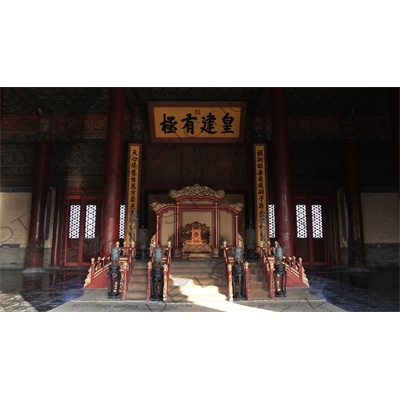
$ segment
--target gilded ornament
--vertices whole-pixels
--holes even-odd
[[[239,212],[242,210],[243,206],[243,204],[241,203],[236,202],[236,203],[227,204],[227,206]]]
[[[162,208],[166,206],[174,206],[174,204],[172,203],[164,203],[154,202],[150,204],[153,210],[156,212]]]
[[[91,280],[91,274],[90,269],[88,273],[88,274],[85,280],[84,286],[88,286],[86,285],[90,284]]]
[[[191,197],[212,197],[216,199],[220,199],[225,196],[225,192],[222,190],[215,191],[207,186],[200,186],[198,183],[193,186],[187,186],[180,190],[170,189],[169,196],[174,199],[186,196]]]
[[[151,239],[150,241],[150,245],[149,246],[151,250],[156,247],[156,234],[154,234]]]

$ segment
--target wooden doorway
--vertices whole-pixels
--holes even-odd
[[[99,253],[100,242],[101,206],[100,198],[96,196],[68,196],[67,216],[65,250],[65,255],[64,266],[89,266],[92,257],[97,257]]]
[[[325,198],[322,196],[295,196],[294,199],[296,225],[295,246],[296,256],[303,258],[303,265],[324,266],[328,264],[327,256],[325,212],[326,214]]]
[[[321,195],[294,195],[294,202],[295,230],[295,256],[303,258],[303,265],[308,266],[327,266],[331,264],[337,264],[337,241],[334,236],[337,231],[337,222],[334,217],[338,214],[331,208],[335,206],[332,201],[328,201],[328,197],[322,193]],[[273,246],[276,239],[275,218],[275,208],[273,196],[269,197],[268,211],[269,225],[269,240]],[[332,248],[328,249],[328,244]]]

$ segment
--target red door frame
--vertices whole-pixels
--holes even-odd
[[[308,266],[328,266],[327,238],[328,234],[327,225],[327,221],[326,196],[320,195],[294,195],[294,208],[298,204],[306,204],[307,234],[308,258],[301,254],[300,247],[301,249],[300,241],[301,239],[297,237],[297,220],[296,209],[293,211],[296,219],[296,229],[295,242],[296,256],[303,258],[303,265]],[[311,206],[315,204],[320,204],[322,208],[322,237],[323,241],[322,248],[324,261],[315,261],[316,255],[316,240],[319,239],[313,237]]]
[[[91,195],[93,196],[67,195],[67,203],[65,221],[66,221],[64,234],[65,239],[64,244],[64,267],[71,267],[90,266],[90,258],[99,256],[99,240],[101,221],[100,214],[101,216],[101,200],[100,196]],[[80,215],[79,238],[75,239],[70,239],[69,236],[70,214],[70,206],[74,204],[80,205]],[[96,205],[96,212],[95,235],[95,239],[89,239],[85,238],[86,208],[87,205]],[[70,240],[74,240],[75,249],[77,253],[76,261],[69,261],[73,247]],[[89,260],[84,260],[84,256],[89,256]],[[86,251],[91,254],[86,254]]]
[[[310,206],[313,199],[319,200],[322,199],[323,235],[324,241],[325,261],[312,263],[305,261],[303,265],[308,266],[324,267],[327,266],[337,266],[341,264],[340,255],[339,233],[338,218],[337,201],[336,197],[337,195],[336,191],[332,189],[324,190],[320,190],[313,188],[296,188],[295,193],[293,197],[294,201],[294,207],[296,206],[297,199],[310,199],[310,203],[306,202],[308,215],[307,214],[308,233],[311,232],[311,238],[312,240],[311,214],[310,212],[311,208]],[[296,257],[300,257],[297,241],[297,230],[295,233],[295,253]],[[269,200],[269,204],[274,204],[274,200],[273,193],[270,193]],[[275,238],[270,237],[271,244],[273,247]],[[296,217],[296,211],[294,208],[294,216]],[[311,248],[313,249],[313,244],[311,243]],[[310,245],[307,245],[308,249]]]

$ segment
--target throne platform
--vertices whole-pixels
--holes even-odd
[[[152,202],[151,206],[156,215],[156,232],[154,236],[155,243],[162,246],[169,241],[173,244],[173,258],[199,259],[218,258],[221,238],[230,246],[238,246],[239,242],[238,225],[238,217],[244,205],[238,202],[226,204],[221,202],[225,196],[225,192],[221,190],[216,191],[208,187],[196,184],[192,186],[188,186],[179,190],[171,189],[169,195],[175,203],[168,203]]]

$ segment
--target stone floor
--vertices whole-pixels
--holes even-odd
[[[367,312],[399,312],[399,269],[389,269],[371,270],[363,272],[315,270],[307,272],[310,290],[293,289],[288,291],[286,298],[275,301],[237,302],[233,304],[228,302],[199,304],[172,302],[167,303],[108,300],[105,288],[92,291],[84,291],[83,286],[86,275],[85,271],[59,271],[47,274],[26,274],[21,271],[2,269],[0,273],[0,312],[95,311],[131,311],[144,312],[165,311],[169,312],[190,311],[249,311],[264,310],[286,312],[313,312],[330,311]]]

